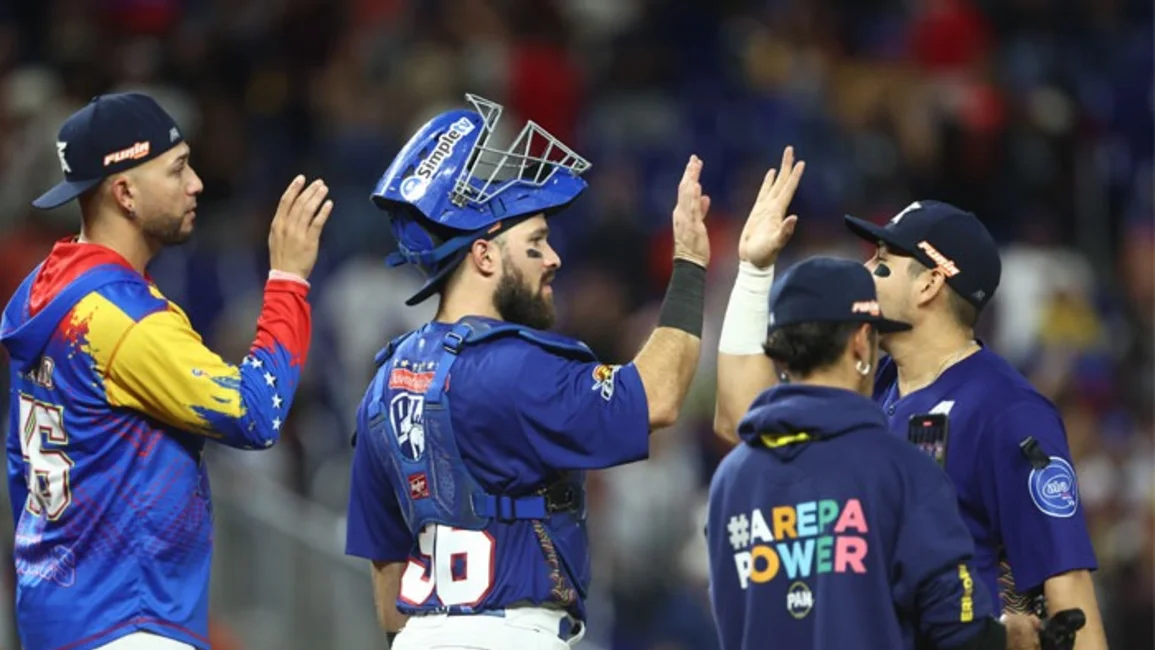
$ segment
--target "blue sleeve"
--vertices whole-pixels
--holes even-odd
[[[14,412],[10,418],[10,428],[6,439],[8,487],[14,527],[18,525],[28,497],[28,489],[22,450],[19,439],[18,412],[19,406],[16,402],[9,406]]]
[[[1039,401],[1017,405],[993,418],[987,446],[994,454],[990,461],[993,474],[985,489],[989,512],[996,513],[1002,539],[1018,592],[1025,592],[1041,587],[1047,578],[1073,570],[1098,568],[1079,499],[1077,479],[1067,443],[1064,426],[1056,410],[1050,404]],[[1034,469],[1018,445],[1029,436],[1034,436],[1050,463],[1043,469]]]
[[[346,554],[382,562],[400,562],[406,560],[414,541],[402,514],[398,500],[379,457],[371,447],[381,442],[372,438],[364,420],[364,405],[358,414],[347,518],[346,543]]]
[[[602,469],[643,459],[648,456],[650,434],[648,404],[640,377],[635,365],[612,366],[566,359],[539,348],[526,346],[526,355],[520,366],[524,370],[514,404],[529,446],[544,465],[561,470]]]
[[[897,608],[913,620],[918,620],[920,634],[938,648],[958,647],[983,629],[987,619],[993,615],[992,599],[983,582],[978,579],[973,563],[973,541],[959,513],[955,492],[938,467],[926,467],[914,481],[919,500],[906,514],[896,545],[892,573],[895,578],[893,593]],[[919,457],[917,462],[931,464],[930,459]]]

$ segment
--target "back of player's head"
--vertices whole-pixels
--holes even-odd
[[[477,239],[494,237],[523,219],[539,214],[551,215],[572,203],[588,186],[580,176],[591,164],[532,121],[527,122],[508,147],[498,147],[491,140],[504,107],[475,95],[465,95],[473,110],[449,110],[431,119],[413,135],[381,177],[372,195],[373,202],[387,213],[399,249],[386,260],[392,266],[415,264],[426,276],[426,285],[406,302],[413,306],[437,292]]]
[[[852,336],[864,323],[883,333],[907,330],[910,325],[888,319],[881,314],[875,286],[868,271],[853,261],[824,257],[813,257],[792,267],[776,281],[770,295],[770,323],[768,340],[763,348],[768,357],[781,364],[789,375],[804,377],[832,365],[842,358]]]
[[[776,330],[770,334],[764,348],[766,355],[781,365],[788,375],[796,377],[807,377],[819,370],[830,367],[843,357],[851,336],[861,327],[861,323],[849,322],[809,322],[789,325]]]

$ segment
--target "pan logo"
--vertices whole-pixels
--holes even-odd
[[[814,597],[812,591],[806,583],[802,582],[794,582],[789,588],[787,594],[787,608],[789,613],[796,619],[802,619],[806,617],[814,607]]]

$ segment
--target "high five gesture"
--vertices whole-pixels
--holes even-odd
[[[791,202],[804,172],[806,162],[800,161],[795,164],[793,147],[787,147],[784,151],[780,169],[771,168],[767,173],[740,236],[738,253],[740,260],[748,262],[761,269],[767,268],[775,262],[778,255],[792,237],[798,217],[794,215],[786,216]]]
[[[784,150],[780,167],[767,172],[740,236],[738,250],[739,270],[726,312],[719,341],[715,430],[718,435],[732,441],[737,441],[736,427],[739,420],[755,397],[775,382],[773,363],[762,352],[769,321],[768,306],[770,289],[773,281],[773,266],[782,250],[792,237],[798,218],[788,211],[805,168],[805,162],[795,162],[793,146]]]

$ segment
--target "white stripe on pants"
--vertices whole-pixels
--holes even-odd
[[[559,627],[567,614],[562,611],[531,607],[507,609],[504,616],[479,614],[471,615],[430,615],[410,617],[392,646],[392,650],[567,650],[581,638],[582,633],[567,643],[559,637]]]
[[[97,648],[96,650],[196,650],[193,646],[147,632],[134,632]]]

